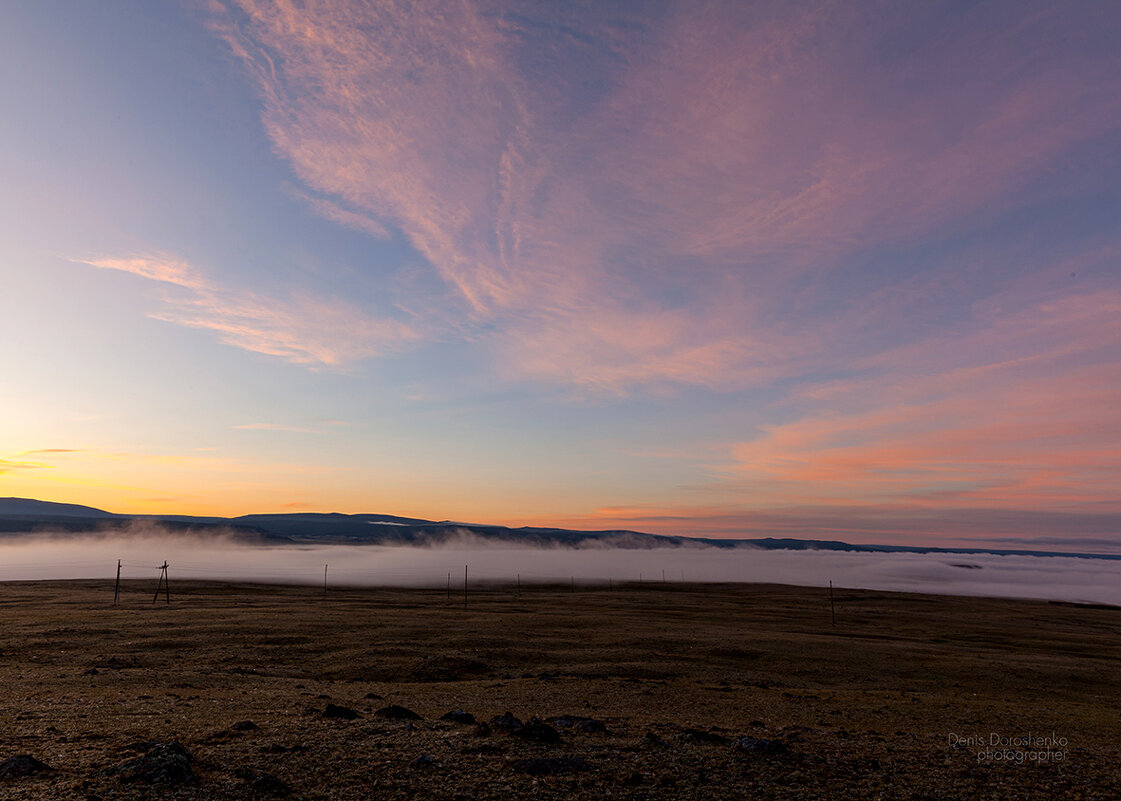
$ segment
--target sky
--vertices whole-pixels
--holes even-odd
[[[1121,55],[1121,5],[1098,2],[569,2],[194,0],[151,3],[45,0],[5,4],[0,53],[0,493],[136,513],[375,512],[428,518],[733,537],[786,536],[902,544],[1003,544],[1102,550],[1121,544]]]

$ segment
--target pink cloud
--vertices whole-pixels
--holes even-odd
[[[790,422],[767,427],[759,438],[732,446],[734,461],[720,469],[728,483],[767,504],[898,504],[910,507],[958,505],[1057,509],[1092,503],[1104,509],[1120,509],[1113,484],[1121,461],[1121,426],[1116,413],[1121,376],[1121,292],[1104,290],[1035,303],[1017,312],[981,316],[971,331],[947,334],[870,357],[863,366],[875,372],[865,378],[833,382],[823,394],[811,386],[802,397],[812,408],[825,396],[828,410],[806,413]]]
[[[618,8],[587,7],[571,20],[563,10],[509,13],[502,3],[366,4],[321,1],[295,5],[236,0],[213,6],[212,25],[248,67],[264,102],[263,123],[277,151],[318,198],[310,201],[321,214],[380,236],[382,225],[397,226],[461,296],[471,320],[487,325],[495,352],[507,374],[620,393],[636,386],[665,383],[729,388],[794,373],[791,359],[821,352],[825,339],[798,333],[794,313],[781,325],[773,306],[794,308],[800,281],[871,245],[908,241],[1017,202],[1072,148],[1118,128],[1117,56],[1095,42],[1080,44],[1093,4],[1033,16],[1015,3],[955,13],[932,32],[913,8],[849,2],[761,9],[738,4],[682,4],[631,20]],[[542,30],[557,38],[543,48]]]
[[[267,296],[251,291],[228,288],[210,280],[197,268],[185,262],[162,256],[80,260],[97,267],[116,270],[172,285],[177,291],[164,294],[162,309],[151,313],[154,318],[177,324],[214,332],[221,342],[249,351],[277,357],[293,363],[311,366],[340,367],[355,361],[402,347],[416,340],[419,335],[409,324],[393,319],[376,317],[341,299],[297,293],[284,297]]]

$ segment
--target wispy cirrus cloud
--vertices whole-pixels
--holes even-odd
[[[49,467],[50,466],[40,462],[35,462],[20,460],[4,459],[0,459],[0,474],[9,473],[13,473],[17,471]]]
[[[162,309],[149,313],[152,318],[213,332],[221,342],[249,351],[277,357],[293,363],[317,367],[337,367],[381,353],[396,350],[418,339],[417,331],[409,323],[391,318],[377,317],[343,299],[320,296],[300,291],[281,297],[220,285],[195,266],[172,257],[159,255],[75,260],[95,267],[128,273],[164,284],[166,289],[162,297]]]
[[[266,422],[257,422],[232,426],[232,429],[245,430],[279,431],[284,432],[301,433],[320,434],[324,432],[320,430],[308,427]]]
[[[421,10],[406,3],[310,2],[299,6],[234,0],[212,3],[212,26],[248,67],[264,102],[262,121],[277,151],[313,193],[318,211],[353,227],[397,227],[457,291],[508,375],[621,393],[652,384],[696,384],[725,389],[791,375],[831,357],[830,337],[806,332],[805,281],[824,271],[863,272],[857,255],[869,248],[967,229],[1008,209],[1094,179],[1092,173],[1064,160],[1075,149],[1119,130],[1118,56],[1104,33],[1114,13],[1090,2],[1038,13],[1010,1],[969,8],[938,2],[920,11],[868,3],[770,4],[682,3],[638,11],[627,6],[515,8],[502,2],[439,3]]]
[[[55,466],[52,462],[56,461],[61,457],[65,457],[71,454],[82,454],[87,453],[87,449],[57,448],[43,448],[23,451],[4,457],[0,457],[0,474],[12,474],[23,471],[32,470],[49,469]]]

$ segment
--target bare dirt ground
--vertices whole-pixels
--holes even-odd
[[[1120,608],[837,590],[837,626],[831,626],[828,591],[780,586],[644,584],[607,589],[494,587],[473,593],[466,609],[437,590],[334,590],[326,598],[312,588],[173,583],[172,605],[150,603],[155,584],[126,584],[120,606],[111,606],[112,586],[101,581],[0,584],[0,798],[43,799],[592,799],[1121,799]],[[486,726],[440,718],[459,709]],[[508,712],[524,725],[511,729],[500,716]],[[392,717],[395,705],[420,718]]]

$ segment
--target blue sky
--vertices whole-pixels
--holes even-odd
[[[883,9],[871,3],[447,4],[214,2],[157,4],[42,2],[9,8],[0,38],[0,332],[6,340],[0,408],[0,492],[140,512],[369,511],[494,522],[637,528],[686,534],[832,536],[897,543],[1118,534],[1121,356],[1119,11],[1104,3],[951,2]]]

